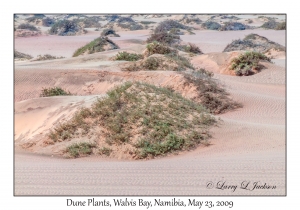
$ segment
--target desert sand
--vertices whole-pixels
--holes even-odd
[[[285,124],[286,110],[285,55],[277,56],[272,63],[265,64],[267,68],[255,75],[239,77],[226,74],[222,70],[230,53],[221,53],[227,44],[250,33],[256,33],[282,45],[285,46],[285,31],[255,29],[240,31],[219,31],[195,30],[195,35],[181,35],[183,42],[191,42],[200,47],[204,54],[192,57],[191,62],[197,67],[201,67],[213,72],[216,78],[227,90],[233,99],[243,104],[243,108],[217,115],[223,122],[212,130],[211,146],[200,146],[192,151],[150,160],[129,160],[115,159],[93,156],[75,159],[65,159],[58,155],[59,146],[51,146],[51,151],[42,147],[40,143],[26,147],[27,142],[37,141],[43,135],[45,135],[56,122],[68,119],[77,108],[84,106],[90,106],[93,101],[102,96],[111,88],[128,80],[149,82],[156,85],[165,86],[180,84],[180,76],[170,71],[156,71],[122,72],[119,67],[125,62],[108,60],[117,53],[124,50],[139,53],[145,49],[145,41],[149,34],[149,30],[127,31],[118,31],[119,37],[110,38],[121,48],[119,49],[72,58],[73,51],[99,36],[99,32],[91,31],[84,35],[65,37],[46,35],[35,37],[19,37],[15,39],[15,49],[33,56],[49,53],[56,56],[65,56],[66,58],[57,60],[33,62],[27,61],[15,61],[15,68],[15,191],[15,195],[286,195],[286,157]],[[247,190],[238,188],[234,192],[230,189],[209,189],[206,183],[211,182],[216,186],[219,181],[231,185],[240,185],[244,181],[275,186],[277,189],[263,189]],[[41,88],[59,86],[77,94],[74,96],[58,96],[51,98],[39,98]],[[182,88],[181,93],[188,98],[192,93]],[[160,17],[152,21],[160,21]]]

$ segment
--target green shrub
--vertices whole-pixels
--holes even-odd
[[[60,20],[52,25],[52,26],[49,30],[49,34],[57,35],[62,36],[72,36],[78,34],[86,33],[86,32],[78,23],[78,21],[74,20]]]
[[[147,25],[151,24],[155,24],[157,22],[149,21],[142,21],[139,23]]]
[[[37,59],[33,60],[36,61],[50,60],[59,59],[66,58],[62,56],[59,57],[53,56],[49,54],[44,54],[46,55],[38,55]]]
[[[125,29],[134,30],[139,30],[143,29],[143,26],[140,24],[136,22],[130,17],[118,17],[116,23],[117,21],[117,26],[118,26]]]
[[[59,87],[56,87],[52,88],[43,88],[41,92],[40,97],[47,97],[54,96],[67,95],[71,95],[71,94],[68,90],[68,92]]]
[[[154,33],[156,34],[164,32],[167,32],[173,29],[184,29],[186,30],[191,28],[182,24],[177,21],[173,20],[166,20],[161,22],[160,22],[156,28],[154,29]]]
[[[165,56],[173,61],[175,61],[178,66],[177,66],[175,70],[178,71],[182,71],[187,69],[185,68],[194,69],[195,69],[193,65],[191,64],[190,60],[176,53],[170,53]]]
[[[231,61],[231,65],[230,69],[234,70],[237,76],[246,76],[254,74],[253,69],[260,70],[259,61],[266,61],[271,62],[270,58],[261,53],[252,51],[253,52],[247,52],[243,54],[242,54],[236,58],[235,58]]]
[[[122,52],[118,52],[118,54],[116,56],[115,60],[119,60],[132,61],[136,61],[141,59],[144,57],[140,54],[133,53],[129,53],[124,51]]]
[[[101,27],[101,23],[100,25],[99,20],[97,17],[86,17],[88,18],[84,18],[82,21],[80,18],[78,22],[82,22],[84,26],[84,28],[97,28]]]
[[[232,43],[228,44],[224,50],[222,51],[224,52],[237,51],[252,51],[261,52],[263,53],[268,51],[271,49],[275,49],[280,51],[284,51],[286,50],[285,47],[279,44],[269,40],[265,37],[253,33],[248,35],[242,40],[241,39],[235,40],[233,40]]]
[[[149,38],[147,39],[147,43],[151,43],[155,41],[161,43],[168,45],[170,45],[174,43],[176,43],[180,41],[180,37],[177,35],[164,31],[163,32],[159,32],[151,34]]]
[[[43,14],[34,14],[34,17],[41,18],[47,17]]]
[[[204,69],[198,69],[194,71],[189,73],[185,72],[181,72],[184,76],[186,85],[192,85],[196,87],[197,93],[193,100],[198,102],[202,105],[211,113],[215,114],[219,114],[242,107],[242,104],[234,101],[228,97],[229,93],[223,88],[218,84],[216,80],[212,78],[214,73],[208,71]]]
[[[54,24],[55,24],[55,20],[51,18],[47,17],[43,19],[42,20],[42,25],[46,27],[50,27],[51,26]]]
[[[205,21],[202,25],[203,28],[210,30],[218,30],[222,27],[221,26],[219,23],[211,21],[207,21],[206,23]]]
[[[101,36],[115,35],[113,36],[117,37],[120,37],[120,35],[116,34],[116,32],[112,29],[104,29],[101,34]]]
[[[214,73],[207,70],[203,68],[199,68],[201,69],[197,69],[191,74],[198,78],[200,77],[203,78],[208,77],[210,78],[214,76]]]
[[[33,16],[31,17],[26,18],[27,21],[30,22],[37,23],[41,22],[42,18]]]
[[[244,30],[250,27],[248,26],[238,22],[225,22],[223,26],[220,27],[222,28],[218,29],[222,31],[237,30]]]
[[[153,57],[149,57],[151,58],[147,58],[145,62],[143,64],[143,68],[145,68],[149,70],[157,70],[160,65],[161,61],[159,58]]]
[[[103,147],[99,149],[99,153],[100,155],[104,155],[109,156],[111,154],[112,150],[112,149],[105,147]]]
[[[106,37],[101,37],[97,38],[86,45],[78,49],[74,52],[73,57],[76,57],[85,53],[86,52],[88,52],[90,54],[94,53],[99,52],[105,51],[104,46],[109,45],[110,45],[110,49],[117,49],[119,48],[113,41]]]
[[[83,143],[77,143],[70,145],[72,146],[67,147],[66,151],[70,156],[71,157],[76,158],[80,156],[84,156],[92,154],[92,147],[93,149],[96,145],[91,143],[85,142],[81,142]]]
[[[30,24],[26,23],[22,23],[24,24],[20,24],[18,27],[18,29],[26,29],[32,31],[38,31],[38,29],[34,26]]]
[[[278,23],[275,29],[276,30],[286,30],[286,22],[280,22],[282,23]]]
[[[264,23],[261,27],[267,29],[275,29],[277,27],[278,23],[274,20],[269,20],[269,21]]]
[[[148,51],[148,56],[152,55],[153,54],[168,54],[173,52],[177,52],[166,45],[158,42],[156,41],[153,42],[148,44],[147,45],[146,47]]]
[[[175,45],[175,49],[176,48],[181,51],[183,51],[189,53],[199,54],[203,54],[204,53],[200,50],[201,49],[194,44],[190,43],[186,44],[188,45]]]
[[[14,58],[17,59],[32,59],[33,57],[31,55],[19,52],[15,50],[14,53]]]

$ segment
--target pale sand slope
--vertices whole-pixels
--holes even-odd
[[[248,77],[236,77],[218,74],[215,69],[215,76],[228,90],[236,101],[244,103],[244,108],[218,116],[224,121],[221,125],[212,129],[213,138],[209,147],[200,147],[193,151],[175,156],[146,161],[124,161],[93,157],[77,159],[65,159],[28,153],[16,148],[15,159],[15,195],[22,195],[285,195],[285,73],[285,69],[281,66],[270,64],[269,68],[256,75]],[[112,87],[108,85],[116,84],[120,81],[117,76],[111,75],[104,77],[110,79],[110,82],[101,81],[101,68],[96,68],[92,71],[76,70],[70,70],[71,63],[65,70],[61,67],[55,71],[57,65],[52,63],[52,67],[26,67],[16,66],[15,82],[15,96],[16,102],[15,109],[25,111],[17,117],[24,117],[27,113],[35,111],[21,106],[22,100],[29,99],[25,104],[34,103],[29,107],[38,105],[32,101],[36,100],[43,104],[46,99],[30,99],[38,96],[38,92],[41,86],[63,84],[82,95],[97,94]],[[215,184],[219,181],[226,181],[227,185],[239,185],[244,181],[250,181],[252,186],[253,182],[260,181],[260,184],[276,185],[276,189],[270,190],[257,189],[253,191],[238,189],[233,193],[232,190],[206,189],[206,183],[210,181]],[[61,102],[53,103],[53,107],[45,108],[44,118],[53,111],[66,108],[68,103]],[[156,81],[155,73],[140,72],[140,79],[148,81]],[[19,133],[25,132],[26,128],[20,125],[21,121],[15,120]],[[177,82],[176,77],[172,77],[172,73],[166,72],[169,77],[169,82]],[[31,124],[38,119],[28,116],[28,120]],[[107,71],[119,68],[108,64]],[[126,75],[129,79],[138,78],[139,75]],[[83,99],[78,97],[78,102],[73,97],[73,102],[77,103]],[[114,72],[126,78],[124,73]],[[89,84],[93,84],[93,88],[86,89]],[[206,63],[195,62],[200,66]],[[73,80],[77,75],[78,81]],[[164,83],[163,80],[156,83]],[[91,64],[87,62],[87,67]]]

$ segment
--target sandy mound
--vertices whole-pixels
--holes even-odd
[[[54,125],[59,124],[62,120],[67,119],[76,111],[76,109],[82,106],[88,106],[98,97],[94,96],[54,96],[56,97],[41,98],[31,99],[16,103],[14,111],[15,111],[15,118],[16,122],[15,127],[15,140],[16,146],[21,146],[25,148],[31,147],[35,145],[41,150],[41,146],[48,143],[40,142],[41,138],[47,134],[49,130]],[[41,144],[36,144],[39,142]]]
[[[279,44],[269,40],[265,37],[261,36],[257,34],[248,34],[243,40],[237,39],[239,40],[235,40],[231,43],[227,45],[223,52],[238,51],[244,50],[245,51],[255,51],[264,53],[272,49],[274,49],[277,51],[285,51],[285,47]]]
[[[144,83],[127,83],[109,92],[107,97],[98,101],[93,104],[91,109],[85,108],[81,109],[69,120],[65,122],[61,119],[66,117],[63,113],[67,110],[69,106],[59,109],[54,115],[59,118],[53,123],[55,126],[46,137],[38,141],[27,141],[21,146],[36,150],[33,148],[44,147],[50,145],[49,150],[61,148],[64,144],[65,149],[58,151],[62,154],[72,157],[82,156],[93,153],[103,155],[120,158],[142,158],[153,157],[170,153],[180,150],[188,150],[207,140],[210,136],[207,129],[217,121],[200,105],[188,100],[168,89],[158,87]],[[37,105],[35,104],[26,109],[32,112],[36,109],[43,109],[43,107],[32,108]],[[42,127],[49,126],[51,117],[45,120]],[[30,134],[35,135],[37,130]],[[58,105],[54,103],[52,107]],[[27,106],[22,106],[23,110]]]

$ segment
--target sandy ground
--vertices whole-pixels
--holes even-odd
[[[15,153],[15,195],[285,195],[285,128],[285,58],[275,59],[273,64],[269,64],[265,70],[253,76],[245,77],[236,77],[228,75],[220,74],[218,60],[210,59],[204,60],[196,56],[192,62],[200,67],[206,67],[215,72],[215,76],[226,88],[235,100],[243,103],[244,108],[217,116],[223,120],[220,126],[212,129],[213,138],[209,147],[201,146],[193,151],[174,156],[145,161],[129,161],[108,159],[95,156],[77,159],[66,159],[55,156],[31,153],[16,146]],[[172,72],[159,73],[151,72],[140,72],[136,74],[127,74],[119,71],[119,64],[104,60],[108,57],[112,56],[118,51],[99,53],[80,58],[68,58],[57,61],[29,62],[15,62],[15,139],[16,145],[22,141],[32,137],[36,134],[47,131],[53,122],[63,116],[67,118],[75,108],[83,104],[88,105],[98,96],[104,93],[114,85],[126,80],[139,79],[157,84],[176,83],[178,79]],[[36,38],[19,38],[15,40],[15,48],[24,53],[35,55],[50,51],[52,55],[59,55],[70,57],[76,48],[95,38],[97,34],[92,33],[83,36],[62,38],[54,36],[44,36]],[[206,53],[221,52],[232,39],[242,38],[253,31],[227,32],[203,31],[197,31],[196,35],[182,36],[183,41],[195,43]],[[133,43],[132,39],[146,40],[148,31],[120,32],[121,38],[113,38],[124,49],[132,47],[138,52],[143,44]],[[49,87],[55,85],[59,85],[80,95],[72,98],[58,97],[53,99],[38,98],[41,87]],[[258,30],[255,32],[285,46],[285,31]],[[243,182],[249,182],[249,189],[256,181],[260,185],[276,186],[276,189],[262,189],[247,190],[239,188]],[[215,189],[218,182],[227,186],[237,185],[238,189]],[[206,186],[210,181],[215,186],[211,189]]]

